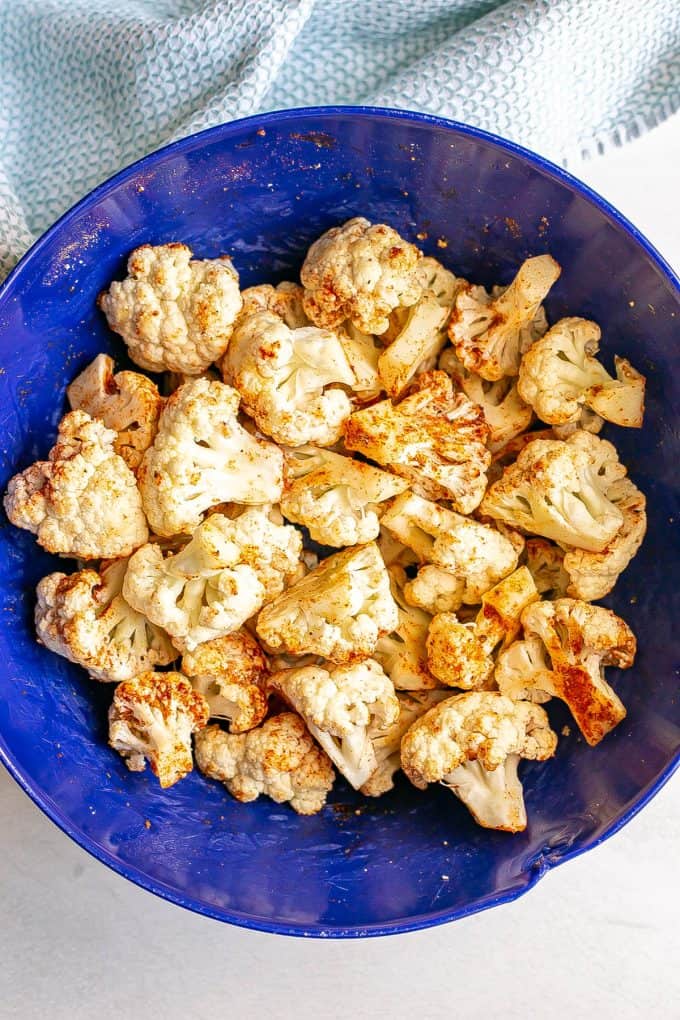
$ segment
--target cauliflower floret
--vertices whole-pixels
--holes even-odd
[[[467,285],[458,293],[449,323],[449,335],[458,357],[466,368],[489,381],[496,381],[505,376],[517,376],[522,356],[536,339],[546,331],[547,325],[541,305],[561,271],[556,261],[548,254],[525,260],[512,282],[507,288],[496,288],[492,297],[483,287]]]
[[[538,659],[535,644],[513,655],[509,662],[501,655],[495,680],[513,695],[526,693],[532,697],[533,689],[541,693],[535,700],[544,700],[546,695],[557,697],[565,701],[587,742],[594,747],[626,716],[625,707],[604,678],[604,666],[611,665],[624,669],[632,665],[636,649],[635,636],[625,622],[608,609],[565,597],[554,602],[543,601],[530,606],[522,613],[522,624],[527,642],[537,637],[543,644],[552,665],[548,671]],[[525,672],[520,681],[515,669],[518,654],[530,656],[537,662],[536,669]]]
[[[475,619],[475,634],[489,656],[494,654],[500,645],[507,647],[515,638],[520,630],[522,614],[529,605],[540,600],[532,575],[526,566],[521,566],[481,596],[481,607]]]
[[[526,352],[519,369],[518,389],[522,398],[531,405],[541,419],[552,426],[579,422],[584,404],[601,417],[620,425],[639,428],[643,425],[645,378],[633,369],[628,361],[617,357],[615,361],[617,378],[613,379],[594,356],[598,352],[601,331],[595,322],[571,316],[560,320]]]
[[[464,583],[457,588],[439,575],[425,575],[418,583],[412,582],[407,589],[407,598],[420,606],[425,600],[430,606],[438,600],[436,586],[442,581],[442,596],[449,605],[459,597],[458,605],[464,603],[472,605],[479,603],[481,594],[515,569],[523,546],[523,540],[511,532],[506,536],[491,525],[481,524],[409,492],[398,497],[382,519],[382,525],[401,542],[414,550],[422,561],[433,564]]]
[[[287,519],[306,526],[313,540],[328,546],[349,546],[369,542],[378,536],[380,529],[379,517],[382,511],[380,504],[407,489],[408,483],[387,472],[365,463],[319,448],[305,446],[290,451],[286,459],[286,483],[281,501],[281,511]]]
[[[159,417],[164,403],[156,385],[143,374],[127,371],[122,371],[114,375],[114,360],[105,354],[99,354],[68,387],[67,395],[72,410],[83,410],[93,418],[99,419],[108,428],[117,432],[114,449],[134,472],[138,468],[144,453],[152,443],[157,431]]]
[[[254,419],[259,429],[279,443],[295,446],[311,443],[329,447],[340,438],[343,423],[353,410],[350,397],[337,383],[352,387],[356,381],[339,338],[335,333],[312,326],[290,329],[281,318],[269,310],[240,316],[222,365],[223,377],[238,389],[245,409]]]
[[[542,641],[537,636],[531,636],[513,642],[499,654],[494,671],[494,680],[500,692],[516,701],[531,701],[537,703],[545,703],[555,696],[555,690],[551,665]]]
[[[431,674],[440,682],[450,687],[456,687],[467,690],[478,689],[485,686],[493,673],[494,664],[476,635],[474,623],[461,624],[454,613],[446,612],[435,615],[432,619],[427,636],[427,663]]]
[[[559,598],[567,594],[567,587],[569,583],[569,576],[564,568],[563,562],[565,557],[564,551],[557,546],[544,539],[532,537],[527,539],[525,546],[526,565],[532,576],[538,593],[549,599]],[[589,554],[582,555],[595,556],[599,554]]]
[[[279,595],[297,570],[301,547],[301,535],[294,527],[278,523],[276,513],[266,506],[244,509],[237,518],[231,519],[222,514],[213,514],[198,528],[189,542],[181,551],[165,556],[157,544],[146,544],[130,558],[123,588],[124,595],[131,605],[167,631],[178,649],[191,651],[199,644],[228,634],[241,627],[266,601]]]
[[[603,550],[620,529],[623,522],[623,513],[606,496],[606,480],[598,471],[589,453],[571,441],[576,437],[588,435],[593,442],[602,442],[587,433],[576,433],[568,440],[534,440],[521,451],[516,462],[505,469],[501,478],[490,486],[480,506],[481,513],[511,525],[567,545],[598,552]]]
[[[413,551],[394,538],[388,530],[381,527],[380,535],[377,540],[377,544],[382,558],[386,566],[394,564],[403,567],[415,564],[419,562],[417,554]]]
[[[449,314],[449,310],[441,305],[433,293],[426,290],[421,298],[409,310],[404,323],[395,338],[378,358],[378,369],[380,378],[387,393],[393,398],[397,398],[408,385],[424,362],[430,362],[428,367],[433,368],[437,357],[447,340],[445,329]]]
[[[379,797],[394,788],[394,776],[401,766],[400,749],[401,741],[404,735],[417,718],[443,700],[451,696],[451,691],[438,689],[406,693],[402,691],[396,692],[400,707],[399,716],[386,730],[369,729],[369,734],[377,760],[377,767],[359,791],[366,796]]]
[[[420,691],[434,688],[439,685],[428,669],[427,662],[426,640],[431,617],[428,613],[407,603],[404,594],[404,587],[406,579],[403,569],[394,564],[389,569],[391,592],[398,609],[398,622],[393,631],[380,637],[375,649],[374,656],[399,690]]]
[[[207,777],[223,782],[229,792],[240,802],[251,802],[264,794],[277,803],[288,803],[300,815],[313,815],[322,809],[336,776],[329,758],[315,743],[300,717],[293,713],[285,712],[268,719],[259,727],[243,734],[225,733],[215,724],[199,732],[195,739],[196,765]]]
[[[518,392],[517,383],[512,377],[505,377],[492,383],[469,372],[458,359],[453,348],[448,348],[442,353],[439,363],[439,368],[447,372],[467,397],[482,408],[489,430],[489,447],[492,452],[503,447],[511,440],[525,431],[531,423],[533,416],[532,408],[522,400]]]
[[[413,383],[412,392],[396,405],[386,400],[355,412],[345,424],[345,447],[358,452],[408,479],[416,491],[431,499],[451,499],[455,509],[468,514],[478,506],[486,486],[486,471],[492,458],[485,445],[489,433],[482,410],[460,393],[454,394],[451,380],[444,372],[435,371],[422,374]]]
[[[191,679],[193,688],[204,696],[210,708],[210,717],[229,721],[231,733],[242,733],[259,725],[267,715],[268,705],[266,688],[269,672],[265,658],[257,642],[244,630],[200,644],[194,651],[184,653],[182,660],[182,672]]]
[[[439,566],[432,564],[426,564],[419,568],[415,577],[407,582],[404,587],[404,597],[409,605],[421,608],[433,616],[439,613],[456,611],[462,606],[466,588],[465,580]]]
[[[383,393],[383,387],[378,372],[378,361],[384,347],[374,335],[359,332],[351,322],[347,322],[337,329],[337,335],[355,379],[352,388],[356,404],[370,403]]]
[[[268,285],[258,285],[248,288],[242,292],[243,305],[240,317],[240,321],[251,315],[264,311],[271,312],[283,321],[292,330],[311,325],[304,311],[303,304],[303,288],[298,284],[291,282],[281,282],[275,287]]]
[[[474,691],[451,697],[424,714],[411,726],[402,740],[401,749],[402,768],[413,784],[424,790],[429,782],[441,782],[449,787],[466,805],[480,826],[514,832],[522,831],[527,825],[521,784],[516,775],[520,758],[545,761],[554,754],[557,743],[556,734],[550,729],[546,712],[537,705],[526,702],[515,702],[497,692]]]
[[[193,533],[208,509],[221,503],[265,504],[278,502],[283,488],[283,454],[275,445],[252,436],[238,423],[239,394],[229,386],[206,379],[198,379],[181,386],[168,400],[162,414],[156,439],[145,455],[138,476],[145,510],[154,532],[162,537]]]
[[[108,682],[121,682],[158,665],[167,665],[175,659],[177,653],[166,634],[128,604],[121,593],[128,560],[124,559],[103,564],[98,572],[90,569],[82,570],[68,576],[62,573],[53,573],[43,578],[38,585],[35,619],[38,640],[52,651],[83,667],[93,679]]]
[[[113,450],[117,434],[82,411],[71,411],[60,421],[56,443],[50,451],[48,461],[39,461],[10,479],[4,501],[5,512],[12,524],[36,534],[38,543],[48,551],[83,559],[125,557],[148,539],[148,529],[134,475],[123,459]]]
[[[184,244],[173,243],[154,247],[147,244],[132,252],[128,261],[128,277],[121,282],[113,281],[108,291],[100,295],[99,304],[113,330],[122,336],[135,363],[148,370],[158,372],[166,370],[198,375],[224,353],[242,304],[238,276],[229,257],[223,256],[215,260],[192,260],[192,251]]]
[[[357,217],[327,231],[310,247],[301,271],[301,281],[305,289],[304,308],[310,319],[322,328],[335,329],[347,318],[363,333],[382,334],[388,327],[390,313],[399,306],[412,306],[423,292],[420,272],[421,252],[413,245],[407,242],[392,228],[383,224],[371,225],[365,218]]]
[[[263,609],[258,618],[257,633],[270,651],[299,655],[314,654],[338,662],[372,655],[380,635],[393,631],[398,622],[397,607],[390,593],[389,577],[375,542],[338,552],[322,561],[318,566]]]
[[[638,551],[647,530],[646,501],[644,494],[627,478],[616,480],[607,489],[606,496],[623,514],[623,525],[601,552],[591,552],[581,549],[568,549],[564,555],[563,568],[569,582],[565,594],[588,601],[601,599],[613,589],[620,575]]]
[[[379,764],[371,735],[385,730],[397,720],[401,708],[392,684],[378,663],[370,658],[358,663],[327,668],[311,666],[283,671],[272,675],[270,684],[303,718],[310,731],[339,771],[355,789],[359,789],[376,770]]]
[[[188,679],[178,672],[159,673],[146,671],[117,685],[109,712],[109,745],[123,757],[129,771],[143,771],[147,759],[162,788],[168,788],[186,776],[193,769],[191,735],[206,725],[209,717],[209,707],[202,695],[194,691]]]

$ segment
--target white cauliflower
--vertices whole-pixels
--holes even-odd
[[[52,651],[83,667],[93,679],[108,682],[120,682],[159,665],[167,665],[175,659],[177,654],[167,634],[130,606],[122,595],[123,579],[128,561],[123,559],[102,564],[98,572],[89,568],[70,575],[53,573],[43,578],[38,585],[35,621],[38,640]]]
[[[389,531],[402,543],[415,551],[421,561],[435,565],[461,583],[456,585],[438,572],[425,573],[406,588],[407,599],[423,607],[436,606],[439,599],[445,599],[448,608],[455,609],[463,603],[473,605],[479,603],[481,594],[515,569],[523,546],[522,538],[510,532],[506,536],[491,525],[481,524],[409,492],[398,497],[382,518],[382,526]]]
[[[186,652],[182,659],[182,672],[191,679],[193,688],[204,696],[210,708],[210,717],[229,721],[231,733],[242,733],[259,725],[267,715],[268,705],[266,689],[269,672],[265,657],[255,639],[244,630],[200,644],[195,650]]]
[[[425,691],[410,692],[396,691],[400,709],[398,718],[386,730],[370,729],[369,734],[378,764],[375,770],[361,787],[360,792],[366,796],[379,797],[394,788],[394,776],[401,766],[400,747],[403,736],[414,722],[427,711],[443,700],[451,696],[451,691],[438,689]]]
[[[486,486],[486,471],[492,458],[485,445],[489,433],[481,409],[460,393],[454,394],[451,380],[444,372],[434,371],[419,375],[412,385],[412,391],[396,405],[388,399],[353,413],[345,424],[345,447],[358,452],[408,479],[416,491],[430,499],[450,499],[455,509],[468,514],[478,506]]]
[[[337,329],[337,335],[355,379],[352,388],[356,404],[370,403],[383,393],[383,387],[378,372],[378,361],[384,347],[374,335],[360,332],[349,320]]]
[[[374,651],[374,658],[379,662],[398,690],[419,691],[431,689],[439,685],[428,669],[427,660],[426,642],[431,616],[421,609],[409,605],[404,596],[404,586],[406,579],[403,570],[394,563],[389,569],[391,592],[398,609],[398,620],[394,629],[389,633],[381,636]]]
[[[398,622],[397,607],[390,592],[389,577],[375,542],[339,552],[321,561],[315,569],[263,608],[258,618],[257,633],[270,651],[299,655],[312,654],[340,662],[372,655],[380,635],[393,631]]]
[[[613,379],[594,355],[598,352],[601,331],[595,322],[576,317],[561,319],[525,353],[519,369],[518,389],[522,398],[532,406],[541,420],[556,426],[580,421],[584,405],[602,418],[620,425],[638,428],[642,426],[644,408],[645,378],[632,368],[628,360],[616,357],[615,362],[617,379]]]
[[[526,566],[521,566],[481,596],[481,607],[475,619],[475,636],[482,645],[488,656],[494,654],[500,646],[507,647],[515,638],[520,630],[522,615],[526,608],[540,599],[531,573]]]
[[[517,776],[517,769],[521,758],[543,761],[553,756],[557,743],[556,735],[550,728],[546,712],[537,705],[526,702],[515,702],[499,693],[473,691],[450,697],[420,717],[410,728],[402,739],[401,750],[402,769],[417,788],[424,789],[430,782],[441,782],[452,790],[466,805],[480,826],[512,832],[523,831],[526,827],[526,815],[521,784]]]
[[[38,543],[48,551],[83,559],[125,557],[148,539],[148,528],[134,474],[113,448],[117,434],[82,411],[71,411],[60,421],[56,442],[45,461],[38,461],[10,480],[4,501],[5,512],[12,524],[36,534]]]
[[[123,337],[133,361],[145,369],[156,372],[168,370],[197,376],[224,353],[242,305],[238,277],[230,258],[224,256],[214,260],[193,260],[191,250],[184,244],[172,243],[154,247],[147,244],[133,251],[128,260],[128,277],[121,282],[113,281],[108,291],[100,295],[99,304],[113,330]]]
[[[305,290],[304,307],[309,318],[320,327],[334,329],[348,319],[363,333],[382,334],[388,329],[390,313],[399,306],[412,306],[423,292],[420,271],[421,253],[415,246],[407,242],[392,228],[383,224],[371,225],[365,218],[357,217],[327,231],[310,247],[301,271],[301,281]]]
[[[466,368],[490,382],[518,374],[521,358],[536,339],[546,331],[547,325],[541,305],[548,292],[561,273],[560,267],[548,254],[528,259],[524,262],[508,288],[495,288],[492,296],[482,287],[467,285],[458,292],[449,322],[449,334],[457,356]]]
[[[268,796],[277,803],[289,803],[298,814],[309,815],[319,812],[325,804],[327,795],[334,783],[335,774],[328,756],[317,746],[300,716],[286,711],[267,720],[262,725],[243,734],[227,733],[214,724],[202,730],[195,737],[196,766],[208,777],[223,782],[229,792],[240,802],[252,802],[261,795]]]
[[[398,719],[400,708],[392,683],[378,663],[369,658],[354,664],[327,668],[312,666],[282,671],[272,675],[270,685],[304,720],[310,731],[339,771],[355,789],[359,789],[379,767],[371,735],[385,730]]]
[[[248,316],[264,311],[271,312],[282,320],[289,328],[294,330],[311,324],[303,308],[303,288],[298,284],[291,282],[281,282],[275,287],[267,284],[254,286],[246,289],[242,293],[243,304],[240,317],[241,321]]]
[[[170,787],[193,770],[191,738],[192,734],[206,725],[209,717],[208,705],[203,696],[194,691],[188,679],[179,673],[173,672],[160,673],[146,671],[117,685],[109,712],[109,745],[123,757],[129,771],[143,771],[147,760],[163,789]]]
[[[100,420],[108,428],[118,433],[113,445],[115,450],[134,472],[138,468],[144,453],[152,443],[157,431],[159,417],[164,403],[156,385],[147,377],[139,373],[124,371],[114,374],[114,360],[106,354],[99,354],[80,374],[67,389],[67,396],[72,410],[82,410],[92,417]]]
[[[490,486],[480,506],[481,513],[508,524],[566,545],[598,552],[605,548],[623,525],[623,513],[606,497],[607,479],[599,471],[590,454],[571,440],[586,435],[594,442],[604,442],[586,433],[576,433],[568,440],[533,440],[521,451],[515,463],[505,469],[501,478]]]
[[[533,418],[533,409],[520,398],[515,378],[507,376],[494,382],[490,382],[468,371],[458,359],[453,348],[449,347],[443,352],[439,361],[439,368],[447,372],[467,397],[482,408],[486,422],[489,427],[489,446],[492,452],[503,447],[511,440],[525,431],[529,426]]]
[[[162,414],[156,439],[145,455],[138,476],[144,507],[153,530],[157,535],[168,536],[193,533],[208,509],[221,503],[265,504],[278,502],[283,486],[283,454],[276,446],[250,435],[237,421],[240,398],[235,390],[221,382],[197,379],[180,387],[168,400]]]
[[[466,588],[466,583],[464,579],[441,567],[431,564],[425,564],[419,568],[415,576],[404,585],[404,597],[409,605],[421,608],[434,617],[437,613],[458,611],[463,605]]]
[[[362,544],[377,538],[380,530],[379,517],[382,511],[380,504],[405,490],[409,484],[394,475],[366,463],[320,448],[305,446],[290,451],[286,459],[286,482],[280,504],[283,515],[289,520],[307,527],[313,540],[322,544],[335,547]]]
[[[404,545],[392,536],[392,534],[386,529],[381,527],[380,535],[377,540],[377,544],[382,558],[386,566],[394,564],[404,567],[418,563],[419,559],[415,552]]]
[[[427,663],[430,673],[442,684],[467,690],[483,688],[493,674],[494,665],[484,646],[476,636],[474,623],[460,623],[454,613],[444,612],[436,615],[432,618],[427,637]]]
[[[426,290],[420,299],[409,309],[403,325],[395,337],[378,359],[378,372],[383,385],[390,397],[397,398],[409,384],[424,362],[429,369],[435,366],[437,356],[446,343],[446,335],[445,328],[449,313],[448,309],[442,306],[432,292]]]
[[[241,627],[265,602],[279,595],[297,570],[301,547],[301,535],[294,527],[278,523],[276,512],[266,507],[246,508],[234,519],[216,513],[207,518],[184,548],[165,556],[158,544],[146,544],[130,558],[122,592],[130,604],[167,631],[178,649],[190,651],[203,642],[227,635]]]
[[[525,552],[526,565],[532,576],[537,590],[539,594],[549,599],[559,598],[567,594],[567,588],[570,579],[563,565],[565,554],[564,550],[542,538],[533,537],[526,539]],[[601,554],[587,554],[583,551],[579,550],[583,555],[596,556]]]
[[[558,697],[567,704],[586,741],[592,746],[600,742],[626,715],[625,707],[605,679],[604,667],[610,664],[622,669],[632,666],[636,649],[635,637],[627,624],[610,610],[578,600],[566,598],[551,602],[545,601],[529,606],[521,616],[526,639],[514,643],[500,654],[495,673],[495,678],[500,690],[512,698],[544,702],[551,697]]]

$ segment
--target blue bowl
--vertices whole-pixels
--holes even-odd
[[[390,795],[369,803],[338,782],[326,811],[307,819],[265,800],[242,806],[196,773],[164,793],[150,774],[131,774],[106,744],[105,710],[113,690],[36,645],[32,622],[35,583],[61,563],[38,549],[31,535],[3,525],[0,531],[0,584],[3,626],[0,635],[0,757],[31,798],[80,845],[122,875],[175,903],[221,920],[276,933],[321,936],[364,936],[400,932],[441,923],[519,896],[552,867],[599,843],[627,822],[665,782],[679,762],[678,605],[677,485],[680,444],[673,418],[680,403],[677,340],[680,324],[680,286],[667,265],[631,225],[579,182],[525,150],[473,129],[432,117],[377,109],[325,108],[270,114],[211,129],[152,154],[97,188],[41,237],[0,290],[1,412],[0,483],[48,451],[64,408],[65,385],[100,350],[123,354],[94,305],[99,290],[124,273],[126,254],[137,245],[182,239],[204,258],[231,252],[244,285],[294,275],[309,243],[331,225],[358,214],[391,224],[464,276],[484,283],[507,282],[524,257],[550,251],[564,268],[547,304],[551,320],[566,314],[592,317],[603,327],[605,360],[621,353],[648,376],[647,414],[643,431],[616,430],[616,441],[634,479],[649,497],[650,525],[646,542],[607,603],[628,620],[640,638],[635,668],[612,678],[630,712],[624,723],[596,749],[589,749],[572,727],[550,763],[525,763],[523,775],[530,826],[516,837],[477,829],[460,803],[442,787],[419,793],[402,779]],[[559,705],[548,706],[558,731],[569,720]]]

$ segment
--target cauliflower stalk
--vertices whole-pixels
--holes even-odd
[[[525,554],[526,565],[533,578],[538,593],[549,599],[559,598],[567,594],[567,589],[570,579],[564,567],[565,552],[560,547],[541,538],[532,537],[527,539],[525,545]],[[579,550],[583,555],[596,556],[601,554],[587,554],[583,551]]]
[[[207,510],[221,503],[267,504],[278,502],[283,488],[283,454],[276,446],[250,435],[236,420],[241,398],[235,390],[221,382],[200,378],[181,386],[168,400],[162,413],[156,439],[144,456],[138,477],[144,508],[153,531],[161,537],[193,533]]]
[[[339,552],[321,561],[317,567],[263,608],[257,620],[257,633],[270,651],[298,655],[315,654],[339,663],[371,655],[381,635],[393,631],[398,622],[397,607],[390,592],[389,577],[375,542]]]
[[[133,251],[128,260],[128,277],[121,282],[113,281],[108,291],[99,296],[99,304],[113,330],[123,337],[132,360],[141,367],[155,373],[168,370],[197,376],[224,353],[242,305],[238,277],[229,257],[223,256],[215,260],[193,260],[191,251],[185,244],[173,243],[159,246],[145,245]]]
[[[4,500],[5,511],[11,523],[34,533],[39,544],[48,551],[87,560],[101,558],[111,559],[127,556],[148,539],[148,528],[134,474],[113,447],[118,434],[78,409],[65,415],[59,425],[57,439],[46,460],[37,462],[11,479]]]
[[[373,335],[360,332],[349,320],[337,329],[337,335],[355,379],[352,389],[356,403],[361,405],[372,402],[383,393],[383,385],[378,372],[378,364],[383,348],[378,338]]]
[[[313,540],[328,546],[348,546],[365,543],[377,538],[380,531],[381,504],[405,490],[407,483],[390,473],[363,462],[355,460],[324,449],[306,446],[291,450],[286,459],[286,483],[281,501],[281,511],[287,519],[306,526]]]
[[[191,679],[193,688],[205,697],[210,710],[210,717],[228,721],[231,733],[241,733],[252,729],[260,724],[267,715],[268,705],[266,688],[269,672],[265,658],[255,639],[246,631],[242,630],[201,644],[192,651],[185,653],[182,659],[182,672]]]
[[[455,509],[462,513],[471,513],[481,501],[486,485],[486,471],[492,458],[485,444],[489,433],[482,410],[460,393],[454,394],[451,380],[444,372],[434,371],[419,375],[412,386],[412,391],[397,404],[385,400],[353,413],[345,425],[345,446],[390,469],[408,480],[419,494],[432,499],[450,499]]]
[[[215,724],[198,732],[195,739],[196,765],[207,777],[223,782],[229,792],[240,802],[252,802],[262,795],[267,796],[277,803],[289,803],[298,814],[307,815],[318,813],[325,804],[327,795],[333,785],[335,774],[328,756],[315,743],[301,718],[294,713],[284,712],[273,717],[246,733],[226,733]]]
[[[512,832],[522,831],[527,827],[522,787],[517,775],[520,758],[543,761],[553,756],[558,740],[549,726],[547,715],[540,706],[526,702],[515,702],[499,693],[474,691],[448,698],[415,721],[401,741],[401,765],[408,778],[419,788],[424,789],[428,783],[441,782],[464,802],[480,826]]]
[[[218,513],[211,515],[197,530],[182,550],[164,556],[159,544],[147,544],[130,558],[123,588],[124,595],[128,602],[158,625],[166,629],[177,649],[190,651],[203,642],[224,636],[238,629],[269,599],[275,598],[297,570],[301,547],[301,536],[293,527],[278,523],[277,515],[269,506],[244,509],[233,519]]]
[[[160,673],[146,671],[117,685],[109,712],[109,745],[123,757],[129,771],[143,771],[147,760],[163,788],[171,787],[193,769],[191,735],[206,725],[209,717],[208,705],[202,695],[194,691],[188,679],[177,672]]]
[[[398,690],[419,691],[431,689],[438,686],[437,681],[428,669],[426,646],[426,642],[431,616],[421,609],[409,605],[404,596],[404,588],[406,577],[402,569],[395,564],[389,568],[390,582],[392,595],[397,606],[398,618],[397,625],[391,632],[380,637],[375,649],[374,656],[388,675]]]
[[[601,332],[596,323],[576,317],[561,319],[526,352],[519,368],[518,390],[521,396],[545,423],[558,426],[580,421],[584,407],[604,419],[623,426],[638,428],[642,426],[644,410],[645,378],[634,369],[626,359],[615,358],[616,379],[612,378],[595,356],[598,350]]]
[[[379,375],[385,389],[390,397],[397,398],[407,387],[423,363],[428,363],[428,367],[433,367],[437,356],[446,343],[445,326],[450,312],[439,303],[433,292],[425,291],[422,297],[409,310],[405,322],[395,338],[378,358]]]
[[[329,667],[312,666],[282,671],[272,675],[270,685],[304,720],[310,731],[339,771],[355,789],[359,789],[377,769],[378,761],[372,735],[385,730],[398,719],[400,708],[392,683],[377,662],[369,658],[350,665]]]

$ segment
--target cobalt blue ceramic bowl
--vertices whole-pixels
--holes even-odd
[[[131,774],[106,744],[105,710],[113,690],[36,645],[32,622],[35,583],[60,562],[39,551],[31,535],[3,525],[0,531],[0,583],[3,623],[0,638],[0,757],[29,795],[74,840],[114,870],[169,900],[221,920],[271,932],[323,936],[363,936],[399,932],[436,924],[515,898],[553,866],[597,844],[622,826],[662,785],[679,762],[678,607],[677,485],[680,444],[673,416],[680,405],[677,338],[680,327],[680,288],[671,270],[628,222],[577,181],[530,153],[476,130],[432,117],[377,109],[327,108],[276,113],[222,126],[173,144],[125,170],[84,199],[40,239],[0,290],[0,489],[12,473],[48,452],[64,405],[65,384],[100,350],[123,353],[94,306],[97,293],[123,270],[128,251],[143,242],[185,241],[203,258],[231,252],[244,285],[293,275],[309,243],[328,227],[358,214],[391,224],[466,277],[485,283],[506,282],[525,257],[550,251],[564,268],[547,304],[551,320],[569,313],[593,318],[603,327],[605,360],[619,352],[648,375],[647,415],[642,432],[618,430],[615,439],[635,481],[649,495],[649,537],[607,603],[628,620],[641,639],[635,668],[612,678],[630,711],[624,723],[597,749],[589,749],[571,728],[552,762],[525,764],[523,775],[529,819],[527,832],[514,836],[477,829],[460,803],[442,787],[419,793],[402,780],[390,796],[368,803],[339,783],[327,809],[308,819],[265,800],[242,806],[196,773],[164,793],[150,774]],[[550,704],[552,723],[561,730],[568,717]]]

